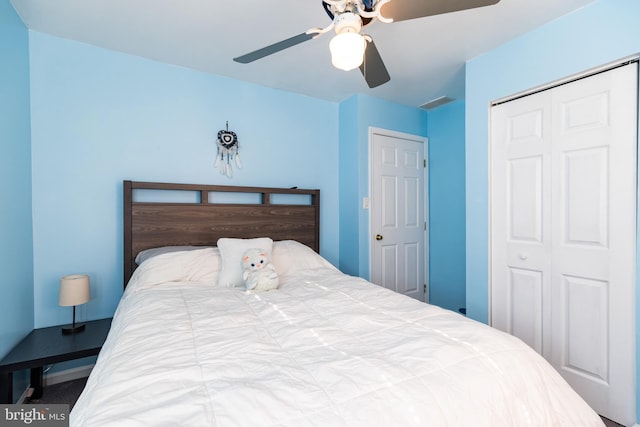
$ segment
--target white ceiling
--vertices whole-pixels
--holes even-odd
[[[372,36],[391,76],[391,81],[374,89],[369,89],[358,69],[346,72],[334,68],[331,64],[328,46],[332,32],[249,64],[236,64],[232,58],[303,32],[312,27],[323,27],[331,23],[319,0],[284,0],[280,2],[260,0],[11,0],[13,6],[29,29],[155,60],[333,101],[341,101],[358,92],[412,106],[419,106],[437,97],[446,96],[456,99],[464,98],[464,62],[511,39],[594,1],[587,0],[503,0],[493,6],[389,24],[374,22],[365,29]]]

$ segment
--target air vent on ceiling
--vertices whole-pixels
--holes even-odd
[[[427,110],[435,108],[453,101],[455,100],[446,96],[442,96],[437,98],[436,98],[425,103],[418,108],[421,108]]]

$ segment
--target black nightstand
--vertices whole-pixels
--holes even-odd
[[[0,404],[13,404],[13,372],[24,369],[31,369],[31,385],[34,389],[32,398],[40,398],[42,394],[43,380],[43,366],[49,364],[72,360],[90,356],[97,355],[106,339],[111,323],[111,318],[85,322],[87,329],[77,334],[63,335],[61,331],[62,326],[58,326],[35,329],[31,332],[8,353],[0,362]]]

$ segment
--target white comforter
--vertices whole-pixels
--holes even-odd
[[[248,294],[241,290],[215,287],[209,274],[192,273],[205,252],[193,250],[176,263],[173,256],[160,256],[144,263],[136,272],[118,308],[109,336],[83,393],[71,414],[71,425],[87,427],[101,425],[134,426],[182,425],[187,426],[522,426],[602,426],[599,418],[544,359],[517,339],[452,312],[399,295],[357,278],[343,275],[326,263],[287,273],[279,289],[265,293]]]

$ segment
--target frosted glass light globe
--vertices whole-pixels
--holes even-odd
[[[332,57],[332,63],[336,68],[348,71],[358,67],[362,64],[367,41],[360,34],[353,32],[343,32],[343,33],[336,35],[331,41],[329,46]]]

